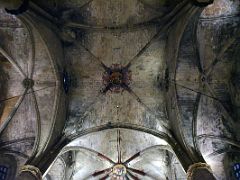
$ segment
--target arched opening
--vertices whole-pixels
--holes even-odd
[[[115,128],[86,134],[77,138],[64,147],[61,152],[50,167],[45,174],[45,177],[48,173],[52,177],[58,177],[63,170],[59,172],[53,170],[61,164],[61,168],[65,163],[65,178],[80,179],[78,178],[89,179],[107,178],[111,179],[144,178],[151,180],[156,179],[176,179],[186,177],[186,173],[184,171],[182,166],[171,147],[166,141],[162,139],[144,132],[129,129]],[[175,173],[175,176],[171,175]]]

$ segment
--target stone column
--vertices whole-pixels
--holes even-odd
[[[42,180],[42,174],[38,168],[34,166],[30,165],[25,165],[21,168],[19,176],[18,175],[17,180]]]
[[[196,163],[192,165],[191,165],[188,170],[187,173],[187,180],[216,180],[209,165],[208,165],[205,163]]]

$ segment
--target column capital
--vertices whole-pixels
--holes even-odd
[[[206,6],[213,3],[215,1],[213,0],[193,0],[194,2],[195,3],[202,6]]]
[[[42,174],[40,170],[38,170],[40,169],[32,165],[24,165],[20,170],[20,174],[26,172],[31,174],[35,177],[36,177],[37,180],[42,180]]]
[[[22,13],[23,13],[28,10],[29,4],[29,0],[0,0],[0,7],[4,7],[7,13],[14,15],[18,15]]]
[[[0,7],[3,8],[8,8],[13,9],[17,8],[22,4],[22,0],[0,0]]]
[[[215,180],[214,175],[213,177],[213,173],[209,165],[208,164],[199,162],[200,163],[195,163],[190,166],[189,167],[187,173],[187,180],[198,180],[202,179]]]

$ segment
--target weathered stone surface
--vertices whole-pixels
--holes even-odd
[[[48,145],[51,138],[54,139],[61,133],[64,123],[55,126],[55,121],[58,113],[56,110],[60,104],[65,103],[60,101],[64,96],[60,97],[59,93],[61,93],[58,70],[54,63],[62,62],[61,53],[55,56],[51,55],[50,50],[43,38],[43,37],[31,23],[25,18],[22,22],[14,16],[12,16],[1,10],[0,31],[1,43],[0,41],[1,53],[1,69],[3,69],[1,81],[1,87],[5,79],[5,92],[1,96],[1,140],[7,147],[7,152],[10,151],[17,157],[19,167],[20,166],[25,163],[31,156],[35,156],[37,152],[41,154],[43,149]],[[26,79],[29,79],[29,85],[26,84]],[[60,121],[65,119],[63,117],[57,120]],[[61,110],[61,114],[64,114],[65,110]],[[58,57],[58,60],[52,59]],[[56,43],[53,47],[57,47]]]
[[[120,180],[126,174],[134,179],[186,179],[186,173],[182,170],[195,162],[207,162],[211,167],[217,179],[233,178],[232,165],[240,160],[237,151],[239,151],[239,66],[239,1],[215,0],[213,4],[202,9],[194,3],[185,3],[181,1],[134,0],[130,1],[118,0],[97,0],[93,1],[77,0],[66,1],[62,0],[50,1],[33,1],[44,9],[36,7],[31,1],[29,11],[17,18],[0,11],[0,45],[1,49],[0,62],[0,128],[5,130],[1,133],[0,150],[2,154],[11,153],[15,155],[18,167],[22,165],[33,155],[32,164],[37,165],[45,171],[58,152],[61,152],[45,175],[45,179],[64,179],[104,178],[107,174],[112,178],[117,175],[116,171],[123,169],[119,176]],[[147,45],[157,33],[165,28],[171,20],[176,20],[163,33]],[[201,170],[191,177],[210,179],[203,176],[209,173]],[[199,0],[198,5],[206,5],[211,1]],[[68,139],[73,141],[60,151]],[[166,22],[161,18],[165,15],[171,18]],[[64,92],[63,83],[70,89]],[[97,172],[109,167],[109,171]],[[153,19],[152,23],[140,24]],[[68,107],[65,102],[66,95],[68,99]],[[27,89],[22,100],[21,95]],[[132,156],[128,163],[123,163]],[[175,11],[170,11],[177,5]]]
[[[213,4],[212,4],[205,8],[202,14],[203,17],[215,17],[222,16],[222,17],[227,15],[237,15],[239,13],[239,9],[240,3],[238,0],[214,0]]]
[[[164,41],[157,41],[152,44],[142,56],[134,60],[129,70],[132,74],[131,81],[129,86],[135,94],[130,93],[125,90],[121,93],[108,92],[104,94],[99,93],[104,88],[103,79],[104,70],[99,62],[100,61],[110,68],[114,64],[119,64],[125,67],[131,60],[151,39],[159,29],[151,28],[145,30],[136,30],[132,32],[121,32],[117,33],[107,32],[85,32],[78,37],[79,40],[72,46],[65,48],[66,57],[70,64],[69,68],[73,70],[72,72],[77,80],[77,87],[72,90],[70,99],[69,124],[75,124],[76,131],[80,131],[92,127],[106,124],[110,122],[115,123],[126,123],[144,126],[158,130],[162,130],[161,121],[165,121],[166,114],[164,109],[163,94],[158,85],[163,78],[165,71],[165,64],[163,58],[165,45]],[[155,17],[155,14],[144,10],[142,6],[136,1],[129,3],[123,1],[117,2],[109,1],[106,5],[105,1],[94,1],[91,5],[82,10],[83,14],[88,15],[83,19],[90,24],[94,24],[108,26],[119,25],[128,23],[132,24],[146,21],[142,17],[149,19]],[[118,11],[109,8],[111,7],[119,7]],[[131,22],[127,21],[129,17],[133,17]],[[102,12],[112,14],[108,16]],[[139,97],[142,102],[137,102]],[[83,48],[86,47],[90,52]],[[129,11],[125,10],[127,6]]]

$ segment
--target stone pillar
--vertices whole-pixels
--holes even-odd
[[[211,169],[210,166],[205,163],[196,163],[192,165],[191,165],[188,170],[187,173],[187,180],[216,180],[215,177],[214,177]]]
[[[37,167],[30,165],[25,165],[21,168],[19,176],[18,175],[17,180],[42,180],[42,175],[40,171]]]

